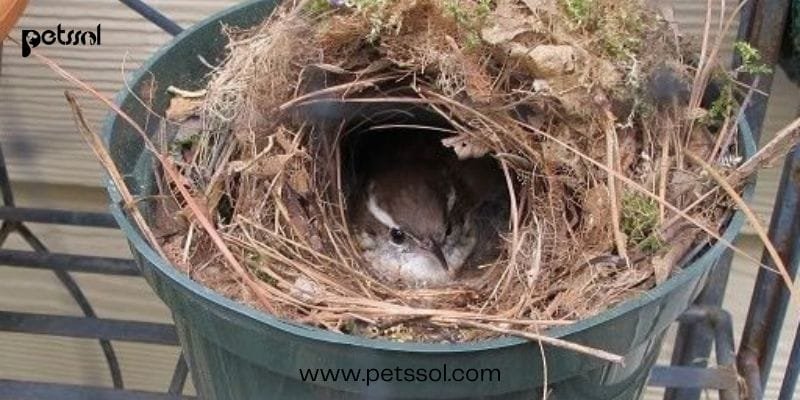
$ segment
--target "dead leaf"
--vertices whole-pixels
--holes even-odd
[[[285,169],[285,164],[294,156],[291,154],[283,154],[266,157],[256,163],[256,165],[250,168],[250,172],[255,175],[266,177],[274,177]]]
[[[453,149],[459,159],[461,160],[473,158],[479,158],[484,156],[490,152],[488,148],[477,142],[469,136],[461,134],[457,136],[446,138],[441,140],[442,145]]]
[[[177,96],[171,98],[169,106],[166,111],[166,118],[175,122],[182,122],[194,117],[199,116],[200,110],[203,100],[198,98],[189,98]]]
[[[671,273],[672,267],[665,258],[667,255],[653,258],[652,263],[656,285],[659,285],[666,281]]]
[[[488,43],[495,46],[505,44],[510,42],[522,34],[535,31],[539,25],[535,19],[523,14],[517,5],[516,1],[501,0],[496,3],[496,9],[489,15],[489,19],[480,33],[483,40]],[[537,0],[531,0],[533,3]]]
[[[699,108],[695,108],[692,110],[687,110],[687,119],[692,120],[698,120],[706,117],[709,113],[706,109],[698,107]]]
[[[692,193],[697,193],[701,192],[704,186],[699,176],[689,171],[677,169],[671,172],[671,176],[669,180],[667,200],[674,203],[677,203],[680,197]]]
[[[323,290],[317,283],[304,276],[298,276],[290,290],[290,294],[297,299],[307,303],[315,304],[318,302]]]
[[[297,170],[292,172],[288,182],[291,188],[295,191],[302,196],[307,196],[310,192],[310,177],[308,173],[305,168],[301,168]]]
[[[498,45],[508,43],[521,34],[532,31],[531,27],[523,22],[516,25],[498,24],[483,28],[481,32],[481,36],[489,45]]]
[[[685,145],[687,150],[695,154],[704,159],[707,159],[711,154],[715,145],[715,139],[705,128],[698,125],[693,131],[688,143]]]
[[[566,45],[541,45],[531,48],[518,43],[509,43],[509,53],[511,57],[517,59],[531,71],[536,76],[542,78],[554,77],[569,74],[575,71],[577,59],[577,52],[574,47]]]

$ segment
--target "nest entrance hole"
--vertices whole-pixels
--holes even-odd
[[[456,204],[450,205],[453,218],[464,218],[463,214],[468,213],[476,225],[478,244],[457,275],[473,275],[479,273],[472,268],[476,265],[495,261],[500,254],[501,235],[507,231],[509,197],[504,175],[498,161],[490,155],[463,160],[459,159],[453,149],[444,145],[441,140],[456,136],[457,132],[447,120],[430,108],[425,106],[389,102],[358,107],[342,105],[334,112],[329,106],[325,111],[328,115],[336,114],[340,116],[335,125],[341,137],[335,142],[341,155],[340,169],[347,208],[351,217],[365,200],[370,182],[377,170],[394,169],[410,173],[437,172],[446,177],[438,189],[446,190],[447,184],[457,188]],[[451,234],[449,225],[446,234]],[[351,231],[353,221],[350,217]]]

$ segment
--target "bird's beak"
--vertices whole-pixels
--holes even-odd
[[[431,251],[433,254],[440,262],[446,271],[450,270],[449,269],[449,266],[445,257],[439,244],[434,244],[431,249]]]

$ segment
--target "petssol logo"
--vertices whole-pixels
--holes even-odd
[[[31,49],[37,47],[41,44],[48,45],[52,45],[56,43],[63,45],[101,45],[101,25],[97,24],[96,31],[66,30],[62,28],[61,24],[58,24],[56,30],[47,30],[40,32],[36,30],[26,29],[22,29],[22,57],[27,57],[31,54]]]

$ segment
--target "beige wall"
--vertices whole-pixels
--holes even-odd
[[[2,56],[3,68],[0,77],[0,135],[13,179],[19,180],[97,186],[100,181],[100,168],[75,132],[71,116],[63,96],[64,85],[51,72],[31,58],[22,58],[20,48],[7,40]],[[90,47],[54,46],[38,48],[42,53],[55,60],[63,67],[93,85],[105,95],[112,95],[123,87],[123,60],[127,72],[134,70],[156,49],[168,41],[171,37],[137,15],[115,0],[31,0],[28,8],[18,25],[25,28],[51,29],[60,23],[65,27],[84,29],[102,24],[102,45]],[[231,0],[151,0],[147,2],[159,9],[185,27],[237,1]],[[102,119],[106,111],[96,104],[85,101],[87,115],[96,127]],[[19,39],[20,29],[12,29],[10,36]]]

